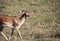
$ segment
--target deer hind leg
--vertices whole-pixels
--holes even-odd
[[[3,24],[2,20],[0,18],[0,32],[6,40],[8,40],[7,36],[2,32],[3,28],[4,28],[2,24]]]
[[[7,36],[2,32],[1,33],[6,40],[8,40]]]
[[[16,30],[18,33],[22,41],[23,41],[23,39],[19,30],[20,29],[16,29]]]
[[[9,41],[10,41],[14,31],[14,28],[12,28],[11,36],[9,37]]]
[[[0,32],[6,40],[8,40],[7,36],[2,32],[3,28],[4,27],[0,26]]]

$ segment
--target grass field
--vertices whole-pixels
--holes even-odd
[[[60,0],[0,0],[0,13],[5,14],[12,16],[21,16],[22,12],[20,11],[24,10],[28,10],[30,13],[30,18],[27,18],[25,22],[21,28],[20,29],[21,34],[24,40],[25,41],[60,41]],[[13,36],[12,37],[11,41],[21,41],[21,40],[18,35],[16,31],[15,31]],[[3,32],[7,35],[8,39],[9,37],[11,32],[11,28],[4,28]],[[6,41],[2,35],[0,35],[0,41]],[[8,30],[7,31],[7,29],[8,29]]]

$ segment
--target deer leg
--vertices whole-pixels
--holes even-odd
[[[2,32],[4,27],[3,28],[2,24],[0,24],[0,32],[6,40],[8,40],[7,36]]]
[[[12,28],[11,36],[9,37],[9,41],[10,41],[14,31],[14,28]]]
[[[23,39],[19,30],[20,29],[16,29],[16,30],[18,33],[22,41],[23,41]]]
[[[2,31],[1,33],[6,40],[8,40],[8,39],[4,33]]]

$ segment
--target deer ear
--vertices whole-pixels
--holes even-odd
[[[25,12],[25,10],[22,10],[22,14],[26,13]]]
[[[28,12],[28,13],[30,12],[26,10],[22,10],[22,12]]]
[[[23,13],[25,10],[22,10]]]

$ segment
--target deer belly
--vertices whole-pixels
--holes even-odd
[[[3,26],[6,27],[14,28],[13,24],[11,23],[4,22]]]

